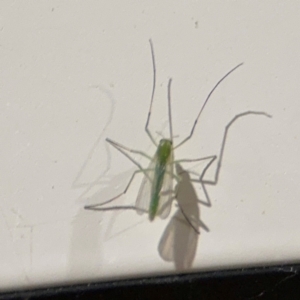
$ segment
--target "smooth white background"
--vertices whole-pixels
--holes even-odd
[[[298,237],[300,202],[299,168],[300,63],[299,3],[291,1],[181,1],[0,1],[0,158],[1,162],[0,183],[0,286],[2,290],[170,273],[177,271],[193,271],[262,265],[300,261],[300,241]],[[103,213],[82,210],[84,205],[104,201],[122,191],[135,168],[127,158],[105,144],[106,137],[152,155],[155,150],[144,131],[144,127],[149,106],[153,78],[149,39],[153,40],[157,70],[157,88],[150,127],[158,139],[157,131],[167,133],[167,85],[169,77],[173,78],[172,97],[175,143],[187,135],[205,98],[216,82],[228,71],[240,62],[246,63],[224,81],[214,94],[202,115],[192,140],[174,153],[177,158],[191,158],[219,154],[225,127],[236,114],[249,110],[264,111],[272,115],[272,119],[261,116],[249,116],[239,119],[229,131],[218,185],[207,187],[212,207],[199,206],[200,219],[209,229],[196,238],[197,249],[188,268],[178,268],[176,261],[164,262],[157,250],[162,235],[176,210],[175,204],[168,219],[151,222],[132,211]],[[118,200],[119,205],[134,204],[141,179],[141,175],[132,185],[126,196]],[[213,178],[215,163],[205,177]],[[194,189],[202,197],[204,192],[195,184]],[[188,246],[179,256],[190,255]],[[148,161],[139,160],[145,167]]]

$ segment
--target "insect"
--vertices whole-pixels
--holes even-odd
[[[145,130],[151,141],[156,147],[156,152],[152,158],[142,151],[132,149],[122,145],[106,137],[106,141],[130,160],[134,164],[139,167],[132,175],[124,191],[116,196],[100,204],[89,205],[84,207],[84,209],[102,211],[124,209],[132,209],[136,210],[138,214],[147,213],[150,221],[152,221],[158,216],[163,219],[167,218],[171,211],[172,201],[176,198],[176,194],[173,188],[173,179],[179,181],[180,179],[174,172],[174,168],[175,164],[183,162],[189,163],[204,160],[208,160],[209,162],[204,169],[201,175],[201,179],[209,167],[217,157],[216,155],[193,159],[186,159],[174,160],[174,150],[181,146],[191,139],[193,135],[201,114],[213,93],[223,80],[229,76],[233,72],[243,64],[241,63],[236,66],[224,75],[215,85],[206,98],[196,118],[188,136],[174,147],[173,140],[174,136],[173,133],[171,103],[171,91],[172,77],[168,82],[168,89],[167,93],[168,105],[169,133],[169,138],[163,138],[157,143],[149,129],[150,118],[151,116],[156,84],[156,68],[153,44],[150,38],[149,42],[150,44],[153,72],[153,84],[149,110],[145,126]],[[143,173],[144,177],[140,187],[136,201],[135,206],[103,206],[112,202],[123,195],[127,192],[133,180],[138,173]],[[150,160],[149,168],[143,168],[142,165],[131,157],[130,153],[142,155]]]

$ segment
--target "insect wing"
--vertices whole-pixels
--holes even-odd
[[[173,188],[173,154],[172,152],[168,162],[166,166],[166,169],[163,181],[162,189],[161,189],[159,202],[158,211],[157,215],[158,215],[163,219],[164,219],[169,216],[171,209],[172,202],[174,193]]]
[[[151,197],[151,191],[153,183],[154,175],[155,170],[154,170],[157,160],[156,156],[155,156],[150,163],[148,169],[144,170],[144,177],[140,187],[136,201],[136,205],[137,213],[139,214],[148,213],[150,205]]]

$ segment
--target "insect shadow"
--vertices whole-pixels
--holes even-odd
[[[99,95],[96,96],[108,103],[107,104],[109,108],[108,110],[107,119],[101,131],[96,140],[91,147],[87,156],[81,166],[78,173],[75,178],[72,184],[72,188],[85,188],[84,193],[83,191],[82,195],[78,198],[81,199],[95,186],[103,183],[101,180],[105,175],[108,172],[111,160],[110,151],[109,153],[107,145],[105,145],[107,158],[106,161],[107,163],[103,171],[95,179],[91,180],[84,180],[84,174],[88,168],[91,163],[93,157],[97,151],[100,143],[107,129],[113,118],[114,109],[116,101],[112,92],[104,86],[100,84],[96,85],[91,85],[89,89],[95,89],[99,91]],[[104,179],[104,184],[106,182]]]
[[[236,115],[226,126],[222,141],[216,169],[213,180],[207,180],[203,178],[203,173],[211,166],[212,162],[209,162],[199,176],[199,179],[192,179],[190,175],[196,173],[183,168],[180,164],[176,164],[176,173],[181,178],[175,188],[178,207],[168,224],[160,240],[158,247],[159,254],[163,260],[174,263],[175,269],[179,271],[185,270],[191,268],[196,254],[198,242],[200,235],[200,228],[209,233],[209,228],[201,221],[200,214],[199,203],[211,208],[211,201],[205,185],[217,185],[224,155],[226,142],[230,127],[239,119],[251,115],[263,116],[271,118],[268,113],[256,111],[247,111]],[[196,184],[200,184],[206,200],[199,200],[195,189]]]
[[[166,227],[158,246],[158,251],[161,258],[166,261],[170,262],[174,262],[175,269],[180,271],[185,270],[191,267],[195,257],[197,248],[200,231],[200,227],[207,231],[209,231],[208,227],[200,220],[200,215],[199,202],[202,201],[198,199],[197,194],[194,188],[192,180],[187,170],[184,170],[180,164],[176,164],[176,173],[181,179],[175,187],[176,193],[176,198],[178,205],[177,211],[174,214]],[[212,205],[208,202],[203,204],[209,207]]]
[[[242,63],[237,65],[224,75],[215,85],[206,98],[196,118],[188,136],[174,147],[173,140],[174,136],[173,133],[171,103],[171,88],[172,78],[168,83],[168,98],[169,138],[163,138],[157,143],[149,129],[149,125],[154,97],[156,82],[156,72],[154,51],[151,39],[150,44],[153,69],[153,85],[150,105],[146,122],[145,130],[151,141],[158,148],[152,158],[144,152],[126,147],[108,138],[106,140],[108,143],[125,156],[134,164],[139,168],[132,175],[128,183],[123,192],[112,198],[100,204],[86,205],[84,209],[98,211],[125,209],[132,209],[136,210],[138,214],[147,213],[150,221],[154,220],[157,215],[164,220],[170,213],[172,203],[175,198],[173,186],[173,179],[180,181],[179,175],[174,174],[174,165],[177,163],[190,163],[209,160],[209,162],[200,176],[200,181],[204,176],[207,169],[216,158],[215,155],[202,158],[174,160],[174,150],[181,146],[191,139],[193,135],[201,114],[213,93],[220,84],[233,72],[242,65]],[[114,201],[126,193],[135,177],[138,173],[143,173],[144,177],[138,194],[135,206],[103,206]],[[150,163],[148,168],[143,168],[139,162],[132,158],[130,154],[137,154],[149,159]],[[194,228],[195,232],[199,232]],[[193,227],[192,223],[189,224]]]

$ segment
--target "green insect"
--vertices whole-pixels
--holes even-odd
[[[157,143],[154,138],[149,129],[149,125],[152,109],[156,84],[156,71],[154,51],[152,41],[149,40],[150,44],[153,70],[153,85],[150,106],[145,127],[146,132],[153,144],[157,147],[154,155],[152,158],[142,151],[131,149],[116,142],[108,138],[106,140],[109,144],[115,148],[135,164],[139,168],[132,175],[124,191],[111,199],[99,204],[89,205],[84,207],[84,209],[102,211],[124,209],[132,209],[136,210],[138,214],[147,213],[151,222],[158,216],[163,219],[167,218],[170,213],[173,200],[177,197],[173,187],[173,179],[179,181],[180,179],[174,172],[174,168],[175,164],[183,162],[194,162],[204,160],[210,160],[201,175],[201,179],[209,167],[217,157],[215,155],[201,158],[174,160],[174,150],[186,143],[193,135],[200,116],[212,94],[222,81],[243,64],[239,64],[223,76],[215,85],[208,95],[195,120],[189,135],[174,147],[173,140],[174,136],[173,134],[171,104],[171,87],[172,79],[169,79],[168,86],[168,98],[169,138],[163,138]],[[127,192],[134,178],[139,173],[144,173],[144,178],[140,187],[136,201],[135,206],[111,206],[105,207],[104,205],[112,202],[123,195]],[[149,159],[150,161],[149,167],[145,169],[135,160],[131,157],[129,153],[139,154]],[[192,225],[186,217],[188,223]]]

